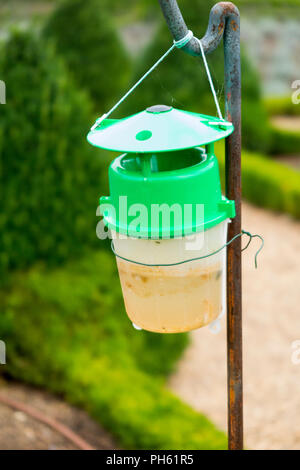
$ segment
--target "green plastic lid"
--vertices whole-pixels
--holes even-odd
[[[97,125],[97,121],[88,135],[87,139],[93,145],[107,150],[134,153],[153,153],[180,150],[192,148],[211,143],[224,138],[231,134],[234,128],[232,123],[213,117],[181,110],[162,105],[158,105],[151,107],[144,111],[123,119],[99,119],[99,125]]]
[[[140,158],[140,154],[127,153],[119,156],[111,164],[109,168],[109,176],[110,196],[100,198],[100,205],[102,214],[107,227],[117,232],[136,238],[168,238],[178,237],[209,229],[227,219],[235,216],[235,203],[222,196],[218,162],[213,152],[213,145],[207,147],[207,150],[199,148],[150,155]],[[165,220],[158,218],[152,217],[152,210],[158,210],[166,205],[173,210],[177,206],[181,215],[185,213],[188,204],[192,209],[192,217],[189,221],[184,217],[177,221],[176,217]],[[147,218],[142,221],[136,218],[146,210]],[[203,212],[197,213],[196,208],[200,204],[203,208]]]

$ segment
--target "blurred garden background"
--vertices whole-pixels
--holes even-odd
[[[1,209],[0,220],[0,339],[6,343],[7,363],[0,366],[0,393],[30,403],[59,418],[70,416],[71,411],[61,412],[66,403],[76,407],[69,424],[98,448],[165,449],[226,449],[225,328],[217,338],[203,331],[190,335],[162,335],[134,331],[125,313],[115,262],[108,245],[95,235],[98,196],[108,194],[107,168],[112,157],[86,143],[86,134],[96,118],[108,110],[172,43],[157,0],[0,0],[0,79],[6,83],[6,105],[1,105],[0,148]],[[245,356],[246,396],[253,405],[246,412],[246,444],[252,448],[300,448],[299,406],[297,388],[300,384],[300,370],[290,361],[291,343],[300,338],[299,306],[300,162],[300,105],[292,103],[293,83],[300,78],[300,0],[237,0],[242,19],[243,129],[243,170],[244,228],[266,236],[266,248],[256,273],[253,267],[253,250],[245,256]],[[117,111],[115,117],[122,117],[159,103],[207,114],[216,114],[202,62],[176,50]],[[42,429],[30,430],[30,421],[19,414],[10,419],[3,403],[0,407],[1,429],[8,425],[17,447],[24,448],[51,448],[51,436],[40,439]],[[215,2],[206,0],[179,0],[186,22],[199,38],[205,33],[210,9]],[[223,106],[223,52],[221,47],[207,58]],[[0,433],[0,448],[10,448],[9,433]],[[217,145],[220,167],[224,170],[224,146]],[[14,428],[14,418],[18,423],[28,421],[17,432]],[[78,409],[84,410],[88,415],[76,415]],[[85,426],[81,423],[87,419],[94,420]],[[269,372],[272,378],[262,385]],[[105,438],[96,440],[97,433]]]

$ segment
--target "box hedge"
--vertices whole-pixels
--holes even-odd
[[[292,100],[292,96],[279,96],[277,97],[268,97],[264,98],[264,105],[267,111],[270,116],[283,115],[295,116],[300,115],[300,104],[295,104]],[[290,93],[292,94],[293,89]]]
[[[244,199],[258,206],[291,215],[293,218],[300,219],[300,172],[281,163],[275,161],[260,154],[248,152],[244,150],[242,153],[242,195]],[[219,158],[222,179],[224,184],[224,172],[225,168],[224,161],[224,145],[217,143],[216,148],[216,153]]]
[[[298,154],[300,153],[300,127],[298,131],[292,130],[282,129],[273,124],[271,127],[271,136],[270,153],[275,155]],[[293,116],[296,118],[300,116],[300,104],[293,103],[291,96],[280,96],[278,97],[273,97],[265,98],[264,101],[265,108],[270,117],[279,116]]]
[[[300,128],[298,132],[297,131],[282,129],[272,124],[271,131],[271,142],[270,153],[274,155],[278,155],[299,154],[300,156]]]
[[[262,207],[289,214],[295,218],[300,219],[300,172],[279,163],[258,155],[250,155],[244,154],[242,166],[242,176],[243,194],[246,199],[251,202]]]
[[[75,82],[82,88],[89,92],[94,108],[98,114],[104,113],[111,106],[113,101],[119,96],[121,90],[125,88],[128,81],[129,68],[130,64],[128,56],[120,39],[111,21],[110,14],[111,8],[100,0],[66,0],[60,3],[48,20],[44,28],[44,36],[55,43],[57,53],[62,56]]]
[[[3,209],[0,216],[0,268],[2,272],[9,268],[21,268],[39,259],[54,264],[81,253],[89,246],[94,246],[97,242],[95,234],[97,201],[103,187],[102,164],[97,152],[88,145],[85,136],[92,121],[92,114],[90,102],[87,96],[74,85],[63,65],[49,48],[37,37],[28,32],[15,31],[1,47],[0,60],[0,74],[7,84],[7,104],[1,108],[0,156],[1,161],[0,172],[1,201]]]

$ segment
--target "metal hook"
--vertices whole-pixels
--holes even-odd
[[[211,9],[207,31],[201,41],[205,53],[209,53],[216,49],[222,38],[226,24],[228,21],[233,29],[239,29],[239,12],[237,7],[231,2],[219,2]],[[180,9],[176,0],[159,0],[162,11],[174,40],[178,41],[188,33],[188,28],[185,22]],[[185,52],[193,56],[200,56],[201,52],[198,39],[195,36],[191,41],[182,48]]]

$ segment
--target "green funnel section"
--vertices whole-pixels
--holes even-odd
[[[226,219],[235,217],[235,208],[234,201],[230,201],[221,195],[221,189],[218,162],[213,152],[213,147],[209,145],[208,154],[203,148],[198,148],[181,151],[143,155],[135,154],[124,154],[114,160],[110,165],[109,172],[110,197],[101,197],[100,202],[101,211],[107,226],[117,232],[136,238],[170,238],[184,236],[213,227]]]
[[[124,119],[106,119],[102,121],[97,125],[97,120],[88,136],[88,141],[93,145],[107,150],[136,153],[153,153],[174,151],[197,147],[211,143],[224,138],[231,134],[234,130],[232,123],[213,117],[181,110],[162,105],[157,105]]]

